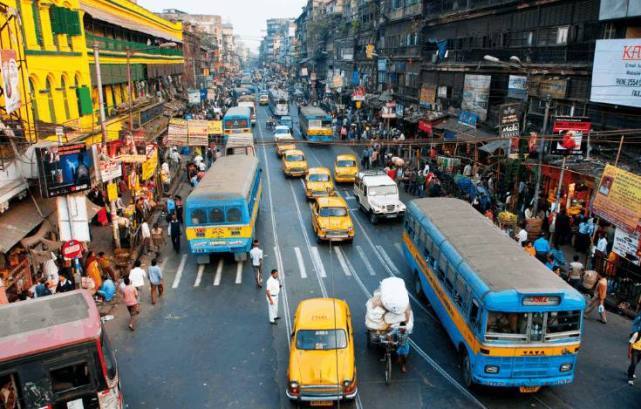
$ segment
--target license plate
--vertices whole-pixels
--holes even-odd
[[[333,406],[333,402],[331,401],[310,401],[310,406],[321,407],[329,407]]]
[[[535,393],[539,391],[540,390],[540,386],[530,387],[525,387],[521,386],[523,387],[519,387],[519,392],[524,393]]]
[[[395,218],[398,216],[395,214],[387,214],[386,217],[389,218]]]

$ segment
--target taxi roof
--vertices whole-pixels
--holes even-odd
[[[297,320],[297,329],[312,329],[321,330],[337,328],[346,328],[348,318],[349,308],[346,302],[342,300],[334,298],[312,298],[301,301],[298,306],[296,314]]]
[[[305,156],[303,151],[298,149],[293,149],[285,151],[284,155],[286,156],[292,154],[299,154]]]
[[[337,154],[336,160],[356,160],[356,156],[353,154],[339,154],[338,156]]]
[[[323,197],[320,197],[316,199],[316,200],[320,207],[343,207],[347,208],[347,204],[345,200],[340,196],[327,196]]]
[[[97,339],[101,333],[101,326],[99,313],[94,302],[89,293],[83,290],[78,290],[14,303],[0,306],[0,362],[58,349],[62,347],[81,343]]]
[[[314,173],[321,174],[325,174],[329,175],[331,174],[329,169],[324,167],[313,167],[308,170],[308,175]]]

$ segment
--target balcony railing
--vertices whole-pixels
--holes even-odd
[[[392,21],[400,20],[402,19],[420,15],[422,14],[422,2],[418,2],[412,5],[400,8],[394,10],[390,10],[386,13],[391,22]]]
[[[88,48],[93,48],[96,43],[101,50],[125,52],[129,50],[134,52],[139,51],[148,54],[167,56],[182,56],[183,54],[182,49],[170,48],[163,48],[156,46],[149,46],[144,43],[135,42],[124,40],[108,38],[87,33],[86,34],[86,40]]]

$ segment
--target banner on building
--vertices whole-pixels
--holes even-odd
[[[527,82],[527,89],[528,95],[543,98],[549,97],[556,99],[561,99],[566,97],[568,80],[559,78],[547,78],[540,76],[536,77],[530,77]]]
[[[485,75],[474,75],[466,74],[464,83],[463,98],[461,106],[462,110],[471,112],[476,114],[481,121],[485,121],[487,117],[490,90],[491,76]]]
[[[209,121],[203,120],[187,120],[188,130],[188,141],[187,145],[192,146],[208,146],[208,137]]]
[[[520,104],[504,104],[500,107],[499,130],[499,134],[501,138],[512,138],[520,136],[520,127],[519,112]]]
[[[424,84],[420,90],[420,98],[419,96],[420,105],[424,107],[431,107],[436,101],[436,86],[429,84]]]
[[[91,153],[87,151],[87,146],[83,143],[76,143],[78,144],[56,145],[36,148],[36,155],[38,162],[39,175],[41,188],[43,197],[48,198],[64,195],[71,193],[87,190],[91,187],[91,175],[94,170],[93,158]]]
[[[393,101],[389,102],[387,102],[381,109],[381,117],[385,119],[395,119],[396,117],[396,103]]]
[[[447,99],[448,97],[448,87],[446,86],[439,86],[438,89],[437,94],[439,99],[440,98]]]
[[[590,101],[595,102],[620,105],[641,108],[641,38],[628,38],[630,39],[597,40],[596,43],[593,67]]]
[[[638,230],[630,233],[618,228],[615,230],[614,241],[612,249],[616,254],[626,259],[636,265],[640,265],[641,253],[641,240],[640,242],[641,235]]]
[[[641,217],[641,177],[632,173],[611,165],[606,165],[592,206],[594,214],[604,219],[627,232],[631,232],[636,229]]]
[[[59,236],[59,241],[68,242],[73,240],[81,242],[89,242],[91,239],[89,229],[89,221],[86,198],[85,194],[77,194],[73,195],[68,195],[64,197],[57,197],[57,209]]]
[[[559,154],[564,154],[581,155],[583,152],[582,146],[583,142],[583,137],[587,135],[591,130],[591,120],[587,117],[578,117],[560,116],[554,118],[553,127],[553,131],[556,135],[570,137],[575,140],[570,153],[564,145],[564,139],[560,139],[557,143],[553,143],[551,149],[552,153]]]
[[[213,135],[223,135],[223,130],[222,121],[208,121],[208,134]]]
[[[5,109],[8,114],[13,112],[19,109],[21,105],[19,72],[17,61],[17,54],[15,50],[0,50],[0,58],[1,70],[3,78]],[[38,92],[37,90],[33,90],[34,94]]]
[[[188,91],[188,103],[191,104],[200,104],[201,100],[201,97],[200,90],[192,90]]]
[[[477,113],[468,111],[461,111],[459,114],[458,119],[458,123],[467,126],[474,128],[478,127],[477,126],[477,123],[479,118]]]
[[[148,159],[142,164],[142,168],[141,177],[143,181],[149,180],[153,177],[158,166],[158,150],[155,148],[148,157]]]
[[[364,101],[366,92],[364,87],[360,86],[362,87],[356,87],[352,93],[351,97],[352,101]]]
[[[527,83],[527,77],[525,76],[509,75],[508,84],[508,98],[518,99],[523,100],[527,100],[528,96]]]

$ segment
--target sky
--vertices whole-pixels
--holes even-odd
[[[224,22],[231,22],[234,26],[234,31],[251,50],[257,51],[260,40],[265,35],[266,19],[271,18],[297,17],[301,12],[301,8],[306,4],[306,0],[138,0],[138,4],[154,12],[170,8],[175,8],[193,14],[206,14],[221,15]]]

